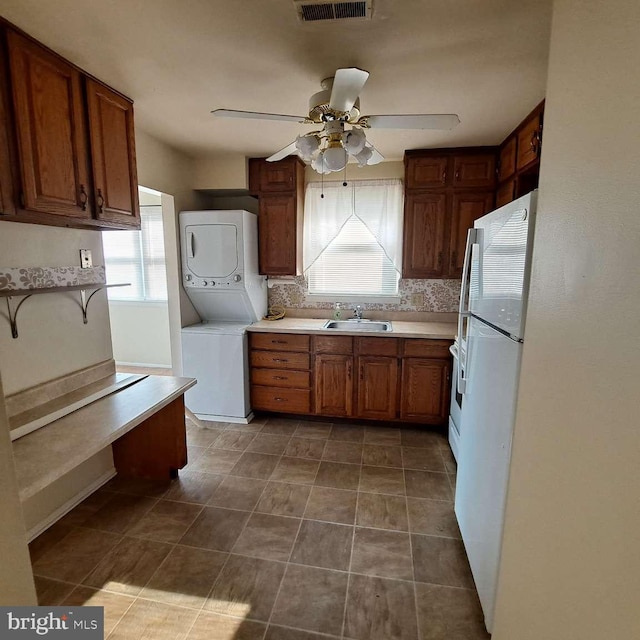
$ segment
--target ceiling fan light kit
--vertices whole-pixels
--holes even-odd
[[[366,138],[363,128],[418,129],[451,129],[461,122],[456,114],[375,115],[361,117],[359,95],[369,76],[369,72],[356,68],[337,69],[334,77],[323,80],[321,84],[323,90],[313,95],[309,102],[309,116],[305,117],[219,109],[211,112],[218,117],[250,118],[290,122],[294,120],[306,124],[323,124],[322,130],[296,137],[295,141],[269,157],[267,161],[278,161],[295,152],[318,173],[325,174],[344,170],[351,155],[361,167],[380,163],[385,159]],[[345,125],[350,125],[351,129],[345,129]]]

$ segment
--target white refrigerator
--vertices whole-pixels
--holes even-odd
[[[522,349],[525,337],[524,331],[537,196],[535,191],[477,220],[468,233],[461,297],[458,334],[466,348],[458,369],[458,384],[463,396],[455,503],[455,511],[484,614],[487,631],[492,632],[494,607],[502,539],[502,535]]]

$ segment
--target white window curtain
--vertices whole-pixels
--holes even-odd
[[[402,236],[403,194],[402,181],[398,179],[352,181],[345,187],[342,182],[308,183],[305,194],[303,258],[305,274],[309,282],[309,293],[356,293],[374,295],[396,295],[402,256]]]
[[[102,233],[105,264],[107,281],[115,283],[127,282],[132,284],[128,287],[108,289],[108,298],[113,300],[148,301],[167,301],[167,294],[162,209],[161,205],[142,205],[140,209],[141,213],[141,230],[123,231],[107,231]]]

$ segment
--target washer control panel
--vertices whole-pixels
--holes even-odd
[[[185,286],[193,288],[205,288],[209,289],[220,288],[244,288],[243,278],[241,274],[237,273],[226,278],[205,279],[192,276],[191,274],[186,274],[184,277]]]

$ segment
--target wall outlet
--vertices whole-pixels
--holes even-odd
[[[424,306],[425,300],[424,293],[420,292],[418,293],[412,293],[410,298],[412,306],[416,307],[420,307]]]
[[[85,249],[80,249],[80,262],[81,268],[85,269],[93,267],[92,254],[91,250]]]

